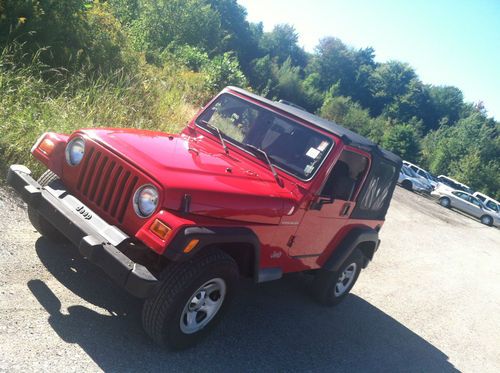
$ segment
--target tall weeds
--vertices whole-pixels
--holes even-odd
[[[208,99],[205,87],[205,78],[202,73],[193,72],[175,65],[159,67],[142,62],[133,73],[122,70],[118,70],[104,74],[97,72],[83,69],[78,73],[69,74],[63,70],[47,68],[41,61],[39,56],[47,51],[41,48],[28,63],[19,63],[24,60],[22,44],[12,43],[0,50],[0,170],[3,176],[8,165],[14,163],[24,163],[40,172],[40,166],[30,157],[29,149],[40,134],[46,131],[53,131],[68,134],[79,128],[100,127],[129,127],[174,132],[178,132],[187,122],[201,104]]]

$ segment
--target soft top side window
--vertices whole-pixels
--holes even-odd
[[[357,219],[370,219],[381,220],[385,218],[397,180],[398,173],[401,163],[393,162],[381,157],[378,154],[372,155],[370,169],[365,181],[361,187],[357,201],[350,218]]]
[[[338,199],[348,201],[352,200],[360,187],[365,175],[366,174],[369,162],[367,157],[356,152],[347,150],[344,150],[332,170],[322,190],[321,195],[325,197],[329,197],[333,199]]]
[[[389,189],[393,178],[396,171],[395,167],[387,163],[382,162],[367,185],[367,191],[359,203],[362,209],[374,211],[381,210],[390,198],[389,193]]]

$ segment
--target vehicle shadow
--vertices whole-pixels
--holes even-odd
[[[42,238],[36,242],[36,251],[43,264],[63,285],[85,300],[109,311],[109,315],[104,315],[81,305],[71,305],[63,315],[61,302],[42,280],[30,280],[28,286],[32,293],[49,314],[48,323],[66,343],[76,343],[105,371],[211,371],[390,371],[456,371],[444,353],[380,310],[358,296],[350,295],[343,304],[333,309],[318,306],[309,299],[306,292],[307,283],[306,276],[297,275],[289,276],[280,281],[257,285],[243,281],[240,291],[222,322],[214,332],[197,346],[186,351],[172,352],[156,346],[143,333],[140,322],[141,302],[132,298],[105,279],[95,267],[80,257],[76,249],[67,245],[56,245]]]

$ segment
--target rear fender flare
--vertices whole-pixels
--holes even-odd
[[[356,248],[360,248],[365,258],[365,267],[372,258],[379,245],[380,241],[378,237],[378,233],[375,229],[368,227],[356,227],[351,230],[344,238],[323,265],[323,269],[330,271],[338,271],[347,258],[351,255]]]

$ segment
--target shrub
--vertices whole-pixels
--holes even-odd
[[[230,85],[241,87],[247,87],[247,82],[246,78],[240,69],[237,59],[229,53],[225,53],[222,55],[217,56],[204,66],[203,71],[206,75],[206,87],[210,93],[215,93],[219,91],[224,87]]]

